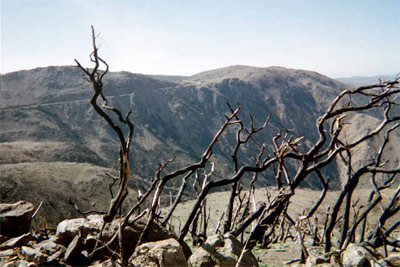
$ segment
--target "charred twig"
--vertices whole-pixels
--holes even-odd
[[[117,195],[111,201],[109,209],[104,219],[104,223],[111,221],[115,216],[120,208],[125,197],[126,197],[129,177],[129,150],[134,128],[134,127],[129,118],[131,111],[129,111],[123,119],[121,112],[117,108],[109,106],[106,98],[103,93],[103,78],[108,72],[109,66],[98,54],[98,49],[96,45],[96,34],[92,25],[92,41],[93,51],[90,56],[90,60],[95,64],[93,69],[91,70],[84,68],[76,59],[77,66],[86,74],[87,78],[86,78],[92,85],[94,92],[90,100],[90,103],[96,112],[104,119],[117,135],[120,141],[119,162],[119,167],[120,171],[119,176],[120,183]],[[103,109],[113,111],[117,116],[119,121],[128,126],[129,132],[125,138],[123,131]],[[103,108],[99,107],[97,103],[99,96],[103,102]],[[103,71],[99,70],[100,64],[102,64],[107,68]]]
[[[162,222],[161,223],[164,227],[170,219],[172,215],[180,201],[183,195],[184,189],[185,191],[187,179],[194,173],[194,171],[190,171],[182,178],[182,182],[178,193],[166,216],[164,218]]]
[[[260,217],[260,216],[264,211],[264,210],[266,207],[265,203],[262,203],[250,216],[249,215],[245,221],[244,221],[233,230],[230,232],[233,236],[237,237],[239,235],[254,221]]]
[[[41,208],[43,204],[43,201],[41,201],[39,205],[34,212],[31,217],[31,219],[35,219],[35,218],[37,214]]]
[[[94,213],[95,214],[105,215],[107,213],[103,211],[92,210],[82,211],[78,206],[72,199],[70,196],[69,200],[69,204],[72,205],[77,212],[82,215],[86,215]]]
[[[254,126],[254,118],[250,115],[251,122],[251,126],[250,130],[246,129],[247,135],[242,139],[242,132],[245,128],[243,122],[239,118],[237,114],[235,117],[239,125],[239,128],[236,133],[236,144],[233,150],[232,156],[232,160],[234,164],[234,169],[236,173],[239,169],[238,154],[239,149],[251,139],[255,142],[252,136],[265,128],[269,120],[269,117],[267,117],[264,123],[260,127],[256,128]],[[224,222],[223,232],[225,233],[229,231],[232,225],[233,211],[234,200],[238,194],[237,192],[238,188],[238,181],[232,184],[230,195],[226,212],[226,218]],[[232,113],[234,110],[227,101],[227,104]]]

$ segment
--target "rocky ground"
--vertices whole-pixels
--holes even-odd
[[[118,233],[120,220],[116,219],[105,225],[100,244],[109,243],[108,247],[98,251],[98,253],[91,253],[96,246],[98,236],[103,223],[103,215],[90,215],[86,217],[65,220],[58,224],[55,232],[50,232],[45,229],[35,230],[31,228],[31,220],[35,215],[36,207],[28,202],[21,201],[10,204],[4,203],[0,204],[0,257],[2,266],[99,266],[119,266],[121,254],[117,244],[109,241]],[[218,234],[209,236],[205,243],[199,247],[191,248],[184,242],[180,244],[176,239],[176,235],[154,222],[150,232],[141,245],[137,246],[139,236],[145,225],[145,221],[139,220],[128,224],[122,234],[123,238],[122,245],[126,261],[132,266],[234,266],[243,252],[241,243],[232,236]],[[400,266],[400,252],[390,251],[386,257],[383,252],[364,245],[351,244],[345,251],[334,250],[328,254],[323,254],[323,248],[308,246],[309,255],[306,264],[308,266]],[[240,266],[280,266],[286,261],[291,261],[299,257],[299,249],[294,242],[273,244],[268,250],[256,247],[252,253],[248,251],[243,254]],[[300,264],[295,261],[291,264]]]
[[[104,266],[119,266],[121,254],[117,242],[108,242],[118,233],[120,220],[116,219],[105,225],[100,244],[110,243],[107,247],[95,253],[91,252],[97,247],[102,247],[96,245],[98,236],[103,224],[103,215],[91,215],[85,218],[78,218],[65,220],[58,224],[55,232],[32,230],[30,226],[31,219],[36,209],[32,203],[22,201],[12,204],[0,203],[1,233],[0,257],[2,266],[73,266],[77,265]],[[239,241],[228,235],[224,236],[220,235],[211,236],[203,246],[192,251],[186,243],[180,244],[176,239],[176,235],[155,223],[141,245],[136,246],[140,235],[146,223],[143,219],[128,224],[122,234],[123,238],[122,245],[126,261],[132,266],[202,266],[206,263],[210,266],[220,265],[227,266],[233,266],[238,260],[242,252],[242,247]],[[241,261],[243,266],[258,266],[257,260],[250,252],[246,252]]]

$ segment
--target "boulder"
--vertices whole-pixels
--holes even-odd
[[[140,220],[126,227],[124,233],[123,245],[125,249],[127,255],[131,255],[133,252],[133,245],[136,245],[141,234],[146,224],[146,220]],[[157,223],[153,222],[153,223],[146,237],[144,238],[143,243],[154,242],[168,239],[172,238],[177,239],[176,235]],[[183,242],[181,245],[186,258],[187,260],[191,254],[191,250],[187,244]]]
[[[330,262],[329,260],[322,256],[317,256],[309,255],[309,256],[306,261],[306,266],[315,266],[323,264],[327,263],[326,264]]]
[[[39,251],[39,249],[35,249],[27,246],[22,246],[21,249],[21,254],[24,256],[25,260],[36,263],[36,264],[41,265],[47,261],[47,256]]]
[[[58,242],[66,246],[80,233],[83,240],[85,250],[92,251],[103,223],[103,215],[91,215],[86,218],[78,218],[65,220],[58,224],[56,232],[57,242]],[[126,255],[132,255],[134,247],[137,243],[141,233],[146,224],[146,220],[140,220],[125,227],[123,234],[123,246]],[[148,234],[144,240],[144,243],[149,242],[153,242],[172,238],[176,238],[176,236],[163,227],[156,223],[153,223],[151,228]],[[110,223],[107,223],[104,228],[102,238],[102,242],[107,242],[118,232],[120,220],[116,219]],[[190,256],[191,252],[189,247],[185,244],[184,251],[187,258]]]
[[[242,252],[243,247],[242,244],[231,235],[227,234],[223,236],[219,234],[212,236],[207,238],[206,242],[191,255],[189,259],[189,266],[195,267],[212,266],[235,266]],[[259,266],[257,261],[253,254],[249,251],[247,251],[242,258],[240,266]]]
[[[330,265],[333,266],[341,266],[340,252],[338,251],[333,251],[330,256]]]
[[[179,267],[183,266],[187,266],[186,259],[181,246],[177,240],[170,238],[172,239],[163,240],[161,241],[144,243],[137,247],[129,262],[133,264],[133,266],[164,267],[173,266]]]
[[[307,249],[307,250],[309,254],[308,258],[306,260],[306,266],[313,266],[322,265],[330,262],[330,257],[324,254],[319,248],[311,247]]]
[[[370,265],[376,267],[374,266],[379,267],[389,267],[398,266],[400,265],[395,265],[390,262],[390,261],[386,259],[382,259],[378,261],[371,260],[370,263]]]
[[[63,245],[58,244],[51,240],[47,239],[46,239],[38,243],[33,245],[34,248],[38,248],[41,252],[46,254],[48,255],[52,255],[60,250],[62,254],[63,253],[67,250],[66,249]]]
[[[121,266],[118,261],[112,260],[113,259],[110,259],[106,260],[100,260],[93,262],[91,266],[100,267],[119,267]]]
[[[99,232],[101,225],[93,224],[93,222],[86,218],[76,218],[72,219],[68,219],[61,222],[57,225],[56,233],[57,241],[65,246],[69,245],[70,242],[80,233],[82,233],[82,236],[86,236],[89,234],[95,234]]]
[[[58,251],[53,254],[47,258],[47,264],[49,264],[51,266],[57,266],[61,265],[61,262],[60,261],[62,257],[63,251],[59,250],[61,251]]]
[[[2,259],[6,257],[12,257],[17,255],[17,251],[13,249],[8,249],[6,250],[0,251],[0,259]]]
[[[0,250],[12,248],[17,247],[21,247],[19,246],[25,245],[33,238],[31,234],[29,233],[27,233],[20,236],[12,238],[6,241],[0,245]]]
[[[81,258],[81,254],[82,240],[80,235],[76,235],[74,239],[72,240],[67,249],[64,256],[64,261],[67,263],[71,264],[75,264],[79,263]]]
[[[34,205],[31,203],[23,201],[20,201],[12,204],[8,203],[0,203],[0,234],[5,236],[12,237],[18,236],[25,233],[29,231],[31,221],[31,217],[35,209]]]
[[[370,261],[378,261],[380,257],[379,253],[374,249],[370,247],[362,245],[354,244],[350,244],[346,249],[346,250],[342,252],[341,257],[341,261],[343,266],[349,266],[347,267],[356,266],[370,266]]]
[[[394,266],[400,266],[400,252],[398,252],[392,251],[388,256],[386,259],[388,261]]]
[[[4,267],[37,267],[38,265],[36,263],[32,262],[28,262],[24,260],[14,260],[16,261],[12,261],[5,264]]]

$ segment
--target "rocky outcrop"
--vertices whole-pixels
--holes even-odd
[[[72,241],[75,236],[81,234],[83,242],[83,248],[88,251],[92,250],[96,242],[96,239],[99,233],[103,223],[102,215],[91,215],[86,218],[79,218],[64,220],[57,227],[56,236],[59,243],[67,245]],[[123,245],[125,254],[130,255],[133,253],[133,249],[137,243],[140,235],[146,223],[144,220],[139,220],[133,224],[126,226],[123,233]],[[156,223],[153,223],[152,228],[144,240],[144,243],[149,242],[153,242],[172,238],[176,238],[176,236],[163,227]],[[108,242],[117,232],[119,227],[120,221],[117,219],[109,223],[107,223],[104,228],[102,236],[102,242]]]
[[[75,237],[70,243],[64,255],[64,260],[66,263],[73,264],[77,264],[81,262],[82,262],[81,256],[81,252],[82,242],[81,235],[76,235]]]
[[[4,264],[4,267],[35,267],[39,266],[37,264],[33,262],[29,262],[24,260],[14,260],[16,261],[9,262]]]
[[[396,266],[400,266],[400,252],[398,252],[392,251],[389,256],[385,260],[389,261],[392,265]]]
[[[346,267],[361,266],[370,266],[370,262],[373,261],[377,262],[381,256],[380,255],[380,254],[370,247],[356,244],[350,244],[345,251],[342,252],[341,257],[342,265]]]
[[[7,249],[17,247],[24,245],[31,240],[32,240],[32,235],[29,233],[27,233],[20,236],[12,238],[6,241],[0,245],[0,249]]]
[[[177,240],[173,239],[168,239],[160,241],[145,243],[137,247],[135,251],[130,260],[130,264],[131,263],[135,266],[162,267],[166,267],[170,266],[183,267],[187,266],[186,259],[181,246]]]
[[[45,254],[41,253],[39,249],[35,249],[31,247],[27,246],[22,246],[21,250],[21,254],[25,257],[25,259],[31,262],[35,262],[36,264],[41,265],[45,263],[47,259],[47,257]]]
[[[25,233],[29,231],[31,221],[31,217],[35,209],[34,205],[31,203],[23,201],[19,201],[19,202],[11,204],[7,203],[0,203],[0,234],[9,237],[13,237],[18,236]]]
[[[64,246],[55,242],[54,241],[54,236],[51,236],[50,239],[46,239],[38,243],[34,243],[31,245],[35,248],[37,248],[42,252],[48,255],[51,255],[59,251],[62,253],[65,253],[66,249]]]
[[[194,267],[217,266],[235,266],[242,252],[243,248],[242,244],[231,235],[223,235],[218,234],[207,238],[206,242],[199,248],[195,250],[193,254],[189,259],[189,266]],[[243,256],[241,260],[240,266],[259,266],[257,261],[253,254],[249,250]]]
[[[103,223],[103,217],[99,215],[92,215],[85,218],[68,219],[58,225],[56,233],[50,234],[48,230],[44,232],[38,231],[24,233],[16,237],[7,237],[5,241],[0,244],[0,266],[73,266],[77,265],[104,266],[121,266],[119,251],[119,244],[112,244],[98,254],[90,254],[93,250]],[[125,254],[124,261],[134,266],[158,266],[162,267],[177,266],[203,267],[208,266],[236,266],[240,259],[240,266],[258,266],[258,262],[250,250],[242,254],[244,246],[230,234],[223,235],[219,234],[207,238],[206,242],[189,257],[187,251],[191,252],[186,243],[179,243],[173,233],[154,222],[145,241],[136,247],[140,235],[145,227],[146,221],[142,220],[129,224],[123,232],[123,250]],[[309,256],[305,266],[400,266],[400,253],[393,251],[385,258],[369,245],[363,244],[350,244],[345,251],[339,250],[324,254],[318,249],[308,248]],[[24,210],[32,211],[26,207],[27,203],[18,202],[14,204],[7,204],[8,210],[3,208],[3,214],[14,214],[16,218],[20,215],[21,220],[31,217]],[[104,226],[101,243],[109,241],[119,231],[120,219],[116,219]],[[14,233],[22,229],[20,223],[14,223],[17,229],[13,229],[12,225],[8,225],[8,232]],[[26,206],[21,209],[12,208]]]
[[[119,251],[119,243],[112,244],[105,250],[98,254],[90,255],[94,248],[103,223],[103,217],[99,215],[92,215],[85,218],[66,219],[59,224],[54,235],[47,232],[33,234],[28,232],[16,237],[4,237],[4,240],[0,240],[0,251],[1,265],[5,266],[70,265],[86,265],[115,266],[115,254],[110,251]],[[135,256],[131,257],[136,266],[143,266],[140,262],[152,262],[159,266],[187,266],[186,262],[191,253],[190,248],[183,242],[184,247],[177,241],[175,235],[158,224],[154,222],[143,244],[138,247]],[[6,233],[15,233],[24,230],[29,231],[29,226],[20,227],[23,222],[30,222],[31,215],[34,209],[32,205],[22,202],[2,205],[2,213],[7,220],[2,220],[8,228]],[[123,232],[123,248],[127,259],[131,255],[147,222],[143,220],[127,225]],[[102,236],[102,242],[107,242],[119,231],[120,219],[116,219],[105,225]],[[13,224],[8,223],[14,219],[19,220]],[[150,266],[146,263],[144,266]]]

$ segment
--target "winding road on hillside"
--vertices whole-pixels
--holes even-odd
[[[75,103],[85,101],[89,101],[88,97],[84,99],[80,99],[64,101],[53,102],[37,104],[28,105],[24,105],[12,106],[8,107],[0,108],[0,111],[5,111],[19,109],[30,109],[47,106],[58,105],[62,104]],[[128,94],[123,94],[119,95],[107,96],[107,98],[111,98],[128,96],[133,94],[135,93],[130,93]]]
[[[4,111],[20,109],[32,109],[40,107],[56,105],[72,103],[75,103],[84,101],[88,101],[91,99],[87,98],[83,98],[85,99],[79,99],[63,101],[52,102],[36,104],[25,105],[21,105],[4,107],[0,107],[0,111]],[[117,97],[123,97],[131,95],[135,93],[133,91],[132,93],[115,95],[105,96],[109,99],[111,99]],[[186,82],[184,83],[189,84],[191,83],[198,86],[202,86],[205,84],[200,82],[194,82],[185,80],[181,82]],[[164,89],[168,89],[173,87],[169,87],[167,88],[162,88]]]

